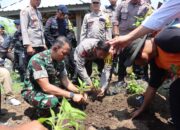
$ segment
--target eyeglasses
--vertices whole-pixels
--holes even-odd
[[[99,4],[99,2],[93,2],[93,4]]]

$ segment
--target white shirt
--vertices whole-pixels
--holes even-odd
[[[166,24],[170,22],[176,18],[180,18],[180,0],[170,0],[166,2],[161,6],[161,7],[150,16],[144,20],[143,24],[142,22],[142,26],[143,26],[150,29],[155,30],[159,30],[163,28]]]

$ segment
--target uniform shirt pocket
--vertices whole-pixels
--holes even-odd
[[[128,18],[128,12],[127,8],[122,8],[121,13],[121,17],[119,17],[123,20],[127,20]]]
[[[93,26],[94,20],[89,20],[88,23],[88,28],[91,28]]]

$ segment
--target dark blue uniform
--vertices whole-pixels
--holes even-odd
[[[25,71],[26,71],[26,67],[27,63],[25,55],[25,49],[23,45],[22,36],[21,30],[17,30],[14,35],[12,42],[14,49],[14,69],[17,69],[20,75],[21,81],[25,80],[24,79]]]

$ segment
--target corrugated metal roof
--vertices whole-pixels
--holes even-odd
[[[73,5],[86,3],[90,3],[92,1],[90,0],[41,0],[41,3],[40,8],[43,7],[49,7],[58,6],[60,4],[69,5]],[[0,9],[0,11],[7,11],[20,10],[24,8],[29,5],[30,1],[31,0],[19,0],[19,1],[8,6],[4,8]]]

